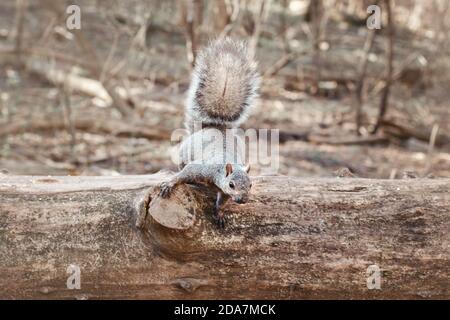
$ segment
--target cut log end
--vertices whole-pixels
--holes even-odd
[[[160,251],[166,254],[180,258],[184,257],[198,250],[198,245],[197,241],[204,229],[213,227],[211,221],[208,221],[208,214],[211,213],[214,201],[213,193],[203,186],[180,185],[176,187],[168,198],[163,198],[158,194],[159,190],[158,186],[150,188],[139,195],[136,202],[138,215],[135,225],[143,229]]]

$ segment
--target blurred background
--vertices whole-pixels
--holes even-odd
[[[171,130],[183,127],[184,100],[197,50],[212,38],[230,36],[247,40],[258,59],[263,84],[255,111],[244,127],[250,128],[275,128],[280,130],[280,174],[295,176],[317,176],[352,175],[374,178],[402,178],[406,176],[450,177],[450,0],[316,0],[183,0],[175,1],[125,0],[90,0],[69,2],[52,0],[1,0],[0,5],[0,170],[5,174],[64,175],[101,175],[154,173],[162,169],[177,170],[169,156]],[[366,25],[367,7],[377,3],[381,9],[381,30],[369,30]],[[68,30],[66,9],[73,3],[81,8],[81,30]],[[252,174],[259,174],[257,165]]]

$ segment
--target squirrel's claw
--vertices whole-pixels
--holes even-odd
[[[225,219],[223,215],[221,216],[219,216],[217,222],[218,228],[220,229],[224,229],[225,227]]]
[[[224,229],[225,227],[225,219],[224,215],[218,212],[216,208],[214,211],[213,217],[216,223],[218,228],[220,229]]]
[[[172,183],[168,182],[164,182],[160,184],[160,188],[159,195],[163,198],[165,198],[169,197],[170,193],[171,193],[174,186]]]

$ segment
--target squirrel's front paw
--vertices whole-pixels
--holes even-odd
[[[174,187],[174,183],[170,182],[162,182],[160,185],[160,190],[159,194],[162,198],[166,198],[169,197],[169,196],[172,191]]]
[[[225,218],[222,212],[221,214],[217,209],[214,209],[213,218],[216,224],[219,229],[224,229],[225,227]]]
[[[219,216],[217,220],[217,225],[219,229],[225,229],[225,220],[224,216]]]

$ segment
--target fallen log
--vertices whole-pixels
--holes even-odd
[[[329,178],[255,177],[250,202],[242,205],[228,203],[224,208],[227,219],[227,229],[217,230],[211,216],[213,190],[197,186],[179,186],[168,200],[156,196],[157,184],[168,177],[167,173],[147,176],[77,177],[0,176],[0,299],[22,298],[53,299],[73,298],[82,299],[112,298],[161,299],[243,299],[360,298],[416,298],[450,298],[448,272],[450,265],[450,179],[371,180],[351,178]],[[367,287],[371,264],[380,267],[381,286],[379,290]],[[68,289],[67,282],[75,265],[80,271],[80,289]]]
[[[122,121],[118,119],[109,119],[106,121],[99,120],[95,115],[73,117],[73,127],[77,130],[100,134],[108,134],[120,137],[125,137],[144,138],[150,140],[169,140],[171,135],[170,130],[162,127],[150,127],[141,120],[136,120]],[[62,116],[54,115],[47,115],[43,117],[36,117],[32,119],[22,120],[18,120],[8,123],[0,124],[0,137],[17,134],[22,134],[28,132],[33,132],[33,133],[58,130],[67,130],[67,125]]]
[[[343,145],[365,145],[384,144],[389,142],[389,139],[385,137],[380,135],[366,136],[347,136],[335,137],[337,136],[332,137],[326,136],[316,135],[310,134],[307,141],[317,144]]]
[[[91,97],[95,97],[101,100],[107,106],[113,106],[124,116],[128,118],[133,118],[134,116],[131,106],[133,103],[130,96],[126,94],[124,89],[120,88],[123,93],[123,96],[117,92],[115,87],[110,84],[93,79],[88,78],[56,69],[52,66],[48,64],[31,62],[28,66],[29,71],[34,74],[45,79],[49,82],[58,87],[64,87],[71,91],[74,91]]]
[[[385,133],[401,139],[415,138],[422,141],[429,142],[432,135],[432,127],[428,128],[422,126],[418,127],[413,127],[405,123],[404,124],[398,123],[393,120],[382,120],[381,124]],[[450,145],[450,135],[446,134],[443,129],[441,132],[438,132],[435,138],[435,146],[441,146]]]
[[[67,87],[69,90],[86,95],[90,97],[95,97],[103,101],[107,106],[111,106],[113,104],[113,100],[108,92],[100,81],[92,79],[60,70],[59,70],[47,63],[38,63],[29,63],[28,69],[32,73],[46,80],[57,87]]]
[[[30,63],[36,65],[37,63],[46,64],[47,62],[38,57],[42,57],[55,60],[64,64],[80,66],[81,68],[90,69],[95,68],[95,64],[91,61],[66,54],[68,52],[55,51],[45,47],[34,46],[32,49],[23,48],[24,53],[30,56],[30,59],[34,59]],[[186,85],[188,85],[188,78],[178,79],[172,75],[162,73],[149,75],[149,72],[139,71],[127,68],[126,77],[131,80],[150,80],[155,84],[167,87],[176,82]],[[17,62],[17,59],[14,48],[6,47],[0,47],[0,60],[5,63],[13,64]],[[106,78],[120,78],[120,76],[112,70],[105,70]],[[37,71],[37,75],[41,77],[47,78],[40,68]],[[80,92],[91,96],[91,90],[84,92]],[[95,98],[98,95],[94,94]],[[48,78],[47,81],[51,81]]]

